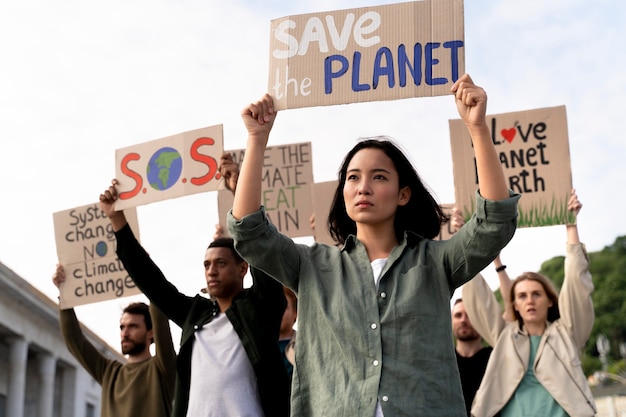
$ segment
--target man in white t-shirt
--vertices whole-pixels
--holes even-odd
[[[198,294],[192,297],[180,293],[165,277],[136,239],[122,212],[115,211],[113,206],[117,197],[116,180],[100,197],[101,208],[110,219],[117,241],[117,255],[136,284],[153,303],[170,319],[182,328],[181,344],[177,362],[177,384],[173,417],[200,416],[238,417],[243,416],[289,416],[289,389],[287,375],[277,343],[280,326],[286,302],[281,284],[260,271],[251,269],[253,283],[250,288],[244,288],[243,281],[249,266],[235,250],[231,238],[221,238],[212,242],[205,253],[204,266],[207,292],[211,298]]]

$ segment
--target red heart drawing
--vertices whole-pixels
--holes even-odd
[[[509,129],[503,129],[501,130],[501,134],[505,139],[507,142],[511,143],[513,140],[516,134],[516,130],[515,128],[511,128]]]

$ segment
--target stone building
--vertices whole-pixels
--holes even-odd
[[[95,417],[100,415],[100,403],[101,387],[82,367],[69,352],[64,343],[59,327],[58,304],[53,301],[0,262],[0,417]],[[106,356],[123,361],[124,357],[87,328],[83,328],[86,337]]]

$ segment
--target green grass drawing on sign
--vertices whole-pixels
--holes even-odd
[[[566,223],[575,223],[575,216],[567,210],[567,203],[569,196],[569,192],[564,198],[558,200],[553,197],[550,202],[543,202],[526,209],[519,208],[518,227],[537,227],[555,225]]]
[[[525,209],[519,207],[518,227],[537,227],[564,224],[576,224],[576,216],[567,210],[567,203],[571,194],[567,193],[562,199],[557,199],[553,197],[551,201],[547,202],[543,202]],[[471,218],[475,210],[475,202],[473,199],[470,207],[464,206],[462,215],[466,222]]]

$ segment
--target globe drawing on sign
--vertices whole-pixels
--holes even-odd
[[[173,186],[178,180],[182,171],[182,157],[176,149],[168,147],[164,147],[155,152],[150,159],[147,168],[147,175],[148,181],[151,187],[157,190],[166,190]]]
[[[95,248],[96,254],[97,254],[101,257],[104,257],[107,253],[108,249],[107,245],[104,241],[100,241],[96,244]]]

